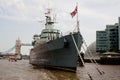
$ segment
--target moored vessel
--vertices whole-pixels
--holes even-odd
[[[83,41],[82,36],[79,30],[75,32],[72,33],[72,32],[68,34],[63,36],[63,34],[62,36],[60,30],[54,28],[54,24],[55,22],[53,18],[52,20],[51,13],[51,9],[47,9],[47,13],[45,13],[46,21],[45,25],[45,29],[43,29],[40,35],[34,35],[33,37],[34,41],[32,43],[33,47],[30,52],[30,64],[43,67],[48,67],[46,68],[50,67],[53,68],[64,69],[76,71],[77,65],[78,56],[78,52],[76,48],[76,45],[74,44],[76,43],[77,44],[77,48],[78,48],[80,52]],[[74,37],[74,41],[73,40]],[[75,41],[75,43],[74,42]]]

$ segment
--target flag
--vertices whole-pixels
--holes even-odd
[[[71,14],[72,18],[76,15],[77,11],[77,5],[73,12],[69,13]]]

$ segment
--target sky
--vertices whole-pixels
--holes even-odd
[[[51,8],[53,13],[56,14],[56,21],[55,28],[59,29],[64,34],[68,34],[66,33],[72,32],[75,27],[76,23],[76,16],[72,18],[70,14],[75,8],[76,4],[77,1],[78,3],[78,13],[80,24],[80,30],[83,37],[88,45],[89,45],[96,40],[96,31],[100,30],[104,30],[107,24],[113,24],[118,22],[118,17],[120,17],[120,0],[0,0],[0,38],[1,36],[0,43],[0,52],[3,52],[11,48],[15,45],[15,40],[19,38],[20,38],[22,43],[31,43],[33,39],[32,39],[34,34],[40,34],[42,29],[44,29],[44,23],[45,17],[44,13],[45,13],[47,8]],[[29,54],[31,47],[22,46],[21,49],[22,47],[21,53],[24,54]]]

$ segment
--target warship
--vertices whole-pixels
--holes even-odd
[[[29,63],[35,66],[45,67],[46,68],[50,68],[63,69],[76,71],[78,58],[78,52],[76,48],[77,45],[77,47],[80,52],[83,41],[82,36],[79,30],[75,32],[70,32],[70,33],[66,35],[62,35],[60,31],[60,30],[54,28],[54,22],[55,24],[54,18],[51,17],[51,9],[47,9],[47,13],[46,11],[45,15],[46,20],[45,25],[45,29],[43,29],[40,35],[36,35],[36,33],[33,37],[33,39],[34,39],[32,43],[33,47],[30,51],[30,58]],[[73,40],[74,37],[74,41]],[[75,41],[75,43],[73,42]],[[76,43],[76,45],[74,44]]]

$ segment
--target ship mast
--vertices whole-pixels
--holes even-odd
[[[53,24],[55,22],[52,21],[51,14],[51,9],[48,8],[46,14],[45,12],[46,21],[46,25],[49,24]]]
[[[77,20],[77,32],[80,32],[79,24],[78,13],[78,3],[76,3],[77,9],[77,18],[76,16]]]
[[[48,29],[53,29],[54,25],[52,24],[56,23],[54,21],[55,17],[54,20],[51,16],[51,10],[52,9],[48,8],[46,13],[45,14],[46,19],[45,28]]]
[[[73,12],[71,12],[72,19],[76,14],[76,26],[74,30],[77,30],[75,31],[80,32],[79,24],[78,13],[78,3],[76,3],[76,7]]]

